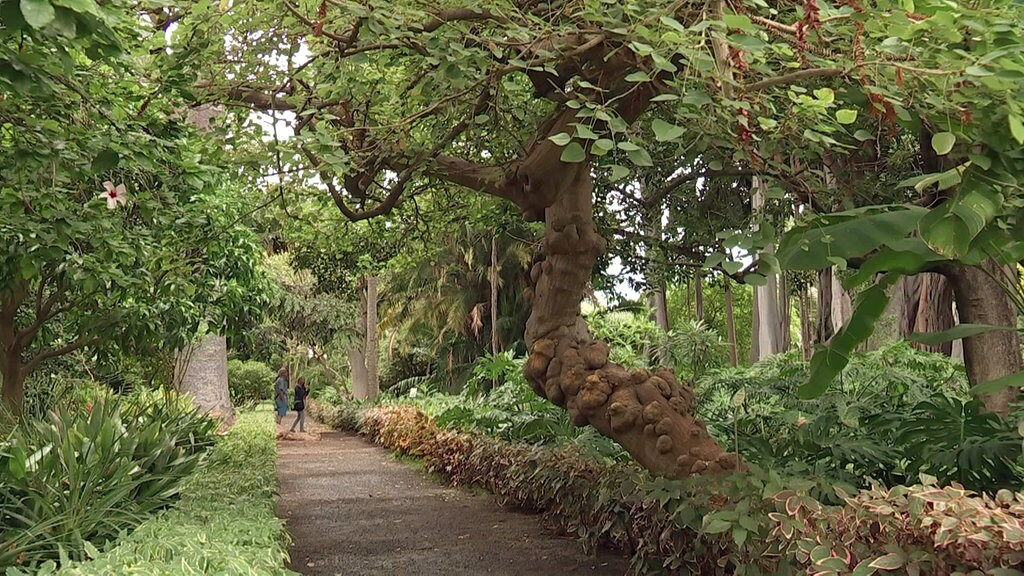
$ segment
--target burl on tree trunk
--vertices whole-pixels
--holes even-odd
[[[606,247],[593,222],[592,185],[588,164],[563,167],[571,178],[561,180],[556,201],[545,210],[544,258],[532,269],[532,309],[526,330],[526,339],[530,353],[524,371],[527,379],[538,394],[569,411],[573,423],[579,426],[590,424],[621,445],[642,465],[655,474],[678,477],[704,472],[714,473],[739,469],[742,465],[737,455],[725,452],[710,436],[703,422],[693,416],[695,397],[692,391],[681,384],[670,370],[628,370],[609,361],[609,346],[604,342],[593,339],[579,311],[596,259]]]

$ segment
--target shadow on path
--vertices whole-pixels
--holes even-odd
[[[437,484],[413,467],[393,460],[385,450],[370,444],[352,433],[321,432],[314,426],[315,433],[279,441],[278,479],[280,484],[279,511],[294,539],[290,568],[307,576],[498,575],[522,575],[555,576],[585,574],[608,576],[625,574],[627,563],[613,553],[603,552],[596,557],[583,554],[575,540],[553,536],[542,527],[539,516],[504,510],[489,497]]]

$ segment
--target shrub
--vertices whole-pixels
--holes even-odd
[[[116,537],[122,531],[138,525],[148,515],[170,504],[178,495],[184,479],[194,471],[206,449],[212,444],[217,425],[187,404],[140,398],[128,402],[99,396],[89,410],[62,414],[52,413],[46,420],[24,422],[0,447],[0,474],[5,480],[0,486],[0,565],[33,566],[44,560],[61,557],[80,558],[90,549]]]
[[[275,428],[268,412],[259,411],[241,414],[232,430],[218,442],[212,454],[186,482],[178,506],[144,523],[106,552],[98,554],[90,561],[71,565],[59,571],[62,576],[84,576],[135,573],[139,574],[182,575],[219,574],[288,575],[295,574],[284,568],[288,543],[282,520],[275,516],[276,458]],[[45,574],[53,572],[53,565],[39,572]]]
[[[257,361],[251,361],[230,360],[228,364],[228,382],[232,403],[237,407],[250,407],[264,400],[271,399],[276,374],[269,366]]]
[[[840,492],[841,506],[824,505],[809,494],[819,484],[803,479],[786,477],[753,466],[749,474],[676,480],[653,478],[631,464],[603,462],[583,457],[572,447],[533,446],[439,428],[425,413],[411,406],[392,405],[368,408],[360,421],[360,431],[375,442],[401,453],[422,457],[428,470],[445,475],[453,484],[482,486],[496,494],[502,502],[544,512],[549,520],[590,547],[604,543],[631,553],[634,573],[709,574],[797,574],[866,575],[896,570],[902,573],[945,575],[971,573],[997,575],[1020,574],[1024,566],[1024,495],[1003,491],[993,498],[976,496],[956,485],[939,489],[931,477],[916,486],[863,490],[852,497]]]

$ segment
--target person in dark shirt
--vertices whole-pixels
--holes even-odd
[[[276,415],[276,421],[279,425],[287,412],[287,399],[289,384],[289,372],[287,367],[280,370],[274,386],[274,396]]]
[[[298,414],[289,431],[294,433],[296,425],[300,427],[300,432],[305,432],[305,404],[308,393],[308,389],[305,378],[300,376],[296,382],[296,387],[294,393],[294,409]]]

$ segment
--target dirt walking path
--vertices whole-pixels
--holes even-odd
[[[393,459],[386,450],[370,444],[354,434],[325,431],[313,426],[313,433],[279,441],[278,479],[280,484],[279,511],[294,539],[290,568],[307,576],[520,575],[553,576],[583,575],[620,576],[626,572],[626,561],[612,553],[602,552],[597,557],[584,555],[574,539],[554,536],[543,528],[539,516],[501,509],[490,496],[444,486],[425,476],[422,471]],[[289,427],[295,416],[290,412],[285,424]]]

